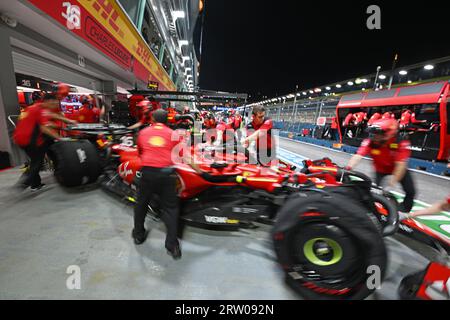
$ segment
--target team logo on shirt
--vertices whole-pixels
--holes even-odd
[[[165,139],[162,139],[164,138],[158,136],[154,136],[149,139],[149,144],[156,147],[161,147],[165,145]]]
[[[376,155],[380,155],[381,153],[381,151],[377,149],[373,149],[371,152],[371,154]]]

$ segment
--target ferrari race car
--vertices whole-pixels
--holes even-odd
[[[216,230],[233,230],[257,228],[261,224],[272,225],[271,236],[278,261],[284,271],[287,283],[304,298],[315,299],[364,299],[376,289],[368,283],[372,274],[369,267],[378,266],[382,280],[386,272],[387,258],[386,247],[382,237],[395,233],[399,225],[396,202],[374,186],[368,177],[358,172],[343,170],[327,159],[307,162],[302,172],[284,162],[275,167],[266,167],[237,161],[247,158],[246,154],[226,154],[192,145],[190,149],[200,164],[202,173],[195,172],[188,164],[178,163],[173,170],[178,177],[177,191],[181,200],[180,224]],[[60,142],[53,145],[50,153],[57,181],[65,187],[81,186],[98,180],[103,188],[131,202],[136,201],[141,165],[133,139],[134,133],[122,125],[89,124],[65,129],[77,140]],[[148,214],[155,220],[163,213],[155,196],[148,208]],[[184,119],[174,118],[172,122],[177,124]]]
[[[371,266],[378,266],[382,279],[386,271],[387,257],[383,236],[391,234],[398,229],[398,217],[395,203],[375,190],[370,179],[361,173],[341,169],[331,163],[315,162],[324,169],[316,172],[299,172],[289,165],[281,164],[277,167],[265,167],[253,164],[228,162],[192,147],[192,153],[197,155],[202,173],[197,173],[188,164],[178,163],[174,169],[178,179],[177,189],[181,202],[181,225],[218,230],[256,229],[260,223],[273,225],[271,235],[278,261],[285,273],[287,283],[303,297],[311,299],[363,299],[376,289],[366,283],[372,274],[366,270]],[[105,131],[98,129],[94,130],[90,129],[97,139],[106,134],[112,139],[83,140],[59,142],[52,148],[56,178],[63,186],[74,186],[96,181],[100,176],[100,183],[103,188],[132,202],[136,202],[136,193],[141,167],[137,151],[128,132],[123,128],[110,128]],[[150,204],[148,214],[156,219],[161,214],[157,197]]]

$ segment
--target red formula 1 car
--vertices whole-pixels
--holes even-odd
[[[293,167],[282,165],[275,168],[255,165],[225,162],[219,157],[201,153],[197,157],[203,172],[199,174],[186,164],[178,164],[175,169],[178,179],[178,191],[181,202],[181,225],[189,225],[202,228],[225,230],[237,230],[241,228],[256,228],[260,223],[274,225],[271,234],[278,261],[285,273],[287,283],[297,292],[307,299],[363,299],[373,291],[366,283],[371,274],[367,272],[369,266],[379,266],[382,279],[386,271],[387,257],[383,236],[394,232],[398,226],[398,217],[396,209],[388,199],[373,192],[371,180],[362,174],[337,168],[327,163],[330,169],[307,173],[295,171]],[[98,138],[106,134],[112,139],[92,139],[57,143],[52,149],[57,180],[66,186],[80,185],[94,181],[100,176],[102,187],[132,202],[136,200],[136,189],[141,167],[137,152],[125,128],[97,128],[86,126],[91,135]],[[156,216],[165,213],[160,211],[157,197],[149,205],[149,215]],[[94,143],[100,144],[98,148],[94,147]],[[199,152],[193,147],[194,154]]]
[[[277,168],[262,167],[257,165],[220,162],[203,154],[198,156],[201,162],[200,166],[203,172],[199,174],[188,165],[180,163],[175,168],[178,179],[178,193],[181,200],[181,224],[216,230],[237,230],[241,228],[257,228],[259,223],[273,225],[272,238],[279,263],[285,271],[287,283],[304,297],[316,299],[363,299],[373,291],[365,285],[368,278],[367,267],[373,265],[379,266],[383,276],[386,269],[386,248],[382,236],[399,223],[396,208],[386,199],[371,193],[371,179],[361,174],[349,171],[339,172],[347,179],[345,183],[336,179],[336,175],[325,172],[307,174],[295,171],[292,167],[281,165]],[[140,175],[141,164],[135,148],[121,144],[110,145],[109,164],[105,167],[101,183],[104,188],[133,202],[136,200],[136,188]],[[159,210],[158,199],[154,198],[149,207],[149,215],[157,216],[164,213]],[[380,210],[393,219],[381,224]]]
[[[287,165],[281,165],[277,168],[223,161],[222,156],[200,153],[193,147],[192,152],[197,155],[202,171],[201,175],[187,165],[180,163],[174,168],[178,179],[178,193],[181,200],[181,224],[210,229],[235,230],[242,228],[255,228],[261,223],[273,225],[271,234],[277,259],[285,273],[287,283],[297,292],[306,298],[319,299],[363,299],[376,289],[366,284],[372,274],[367,272],[369,266],[377,266],[381,272],[381,280],[386,272],[387,256],[383,235],[394,233],[398,225],[398,217],[396,209],[388,199],[373,192],[371,179],[362,174],[334,167],[329,170],[320,170],[316,172],[299,172]],[[132,202],[136,201],[136,188],[140,175],[141,165],[130,134],[123,128],[85,126],[88,140],[60,142],[52,148],[56,177],[64,186],[75,186],[94,181],[99,177],[104,188]],[[149,215],[157,216],[165,213],[159,209],[158,199],[154,198],[149,207]],[[231,159],[237,159],[237,155],[231,155]],[[83,131],[78,127],[70,130]]]

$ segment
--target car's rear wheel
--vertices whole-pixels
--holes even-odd
[[[379,269],[379,274],[374,276],[380,282],[383,278],[386,266],[386,252],[384,242],[377,226],[378,222],[372,214],[354,200],[338,194],[326,193],[307,192],[288,201],[280,211],[273,232],[275,249],[279,262],[286,272],[287,283],[296,291],[306,299],[362,299],[368,296],[375,288],[370,280],[371,275]]]

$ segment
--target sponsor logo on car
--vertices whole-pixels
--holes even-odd
[[[233,207],[232,210],[233,213],[245,213],[243,214],[251,213],[255,213],[259,211],[258,209],[249,208],[241,207]]]
[[[408,227],[403,224],[401,224],[400,223],[399,228],[406,232],[410,233],[414,232],[412,231],[414,230]]]
[[[128,175],[133,174],[133,172],[130,168],[129,170],[128,167],[129,162],[124,162],[126,163],[121,164],[118,169],[119,173],[119,175],[123,178],[127,177]]]
[[[210,223],[223,224],[235,224],[239,223],[239,220],[236,220],[228,219],[228,217],[224,217],[210,216],[204,215],[206,222]]]

